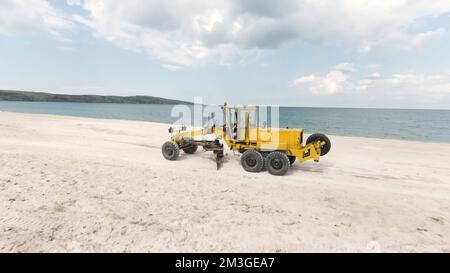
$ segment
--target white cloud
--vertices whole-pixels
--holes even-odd
[[[191,1],[179,0],[166,1],[162,0],[65,0],[68,5],[82,5],[86,13],[69,15],[53,7],[48,0],[1,0],[0,5],[0,34],[9,35],[20,33],[43,31],[57,36],[73,26],[72,19],[91,28],[96,37],[106,40],[125,49],[142,52],[159,61],[166,67],[189,67],[211,62],[225,64],[238,60],[266,49],[271,49],[299,41],[340,46],[347,49],[368,52],[378,49],[393,48],[407,50],[413,50],[432,40],[438,39],[447,33],[445,26],[426,27],[427,20],[450,13],[450,0],[395,0],[389,1],[355,0],[323,0],[319,1],[299,0],[262,1],[258,0],[195,0]]]
[[[381,67],[381,64],[368,64],[367,67],[371,69],[377,69]]]
[[[162,67],[168,70],[174,71],[178,71],[182,69],[183,69],[183,67],[175,65],[167,64],[161,64],[161,68]]]
[[[346,72],[351,72],[355,71],[355,65],[352,63],[342,63],[337,65],[334,67],[334,71],[335,70]]]
[[[44,32],[49,33],[62,39],[61,32],[70,29],[73,27],[73,23],[69,20],[67,15],[50,5],[48,1],[44,0],[2,0],[0,3],[0,35],[13,35],[37,32]]]
[[[450,99],[450,71],[431,74],[412,72],[398,73],[385,76],[378,72],[373,72],[366,76],[361,76],[361,71],[346,71],[336,70],[340,65],[334,67],[327,73],[323,75],[318,75],[314,74],[301,76],[289,83],[291,87],[302,92],[307,92],[312,94],[321,96],[344,95],[357,95],[375,100],[386,101],[394,100],[399,102],[412,101],[417,105],[423,105],[425,102],[431,105],[438,103],[443,99]]]
[[[305,89],[316,95],[329,95],[344,91],[349,88],[349,73],[354,71],[354,65],[349,63],[337,64],[330,72],[329,71],[326,75],[320,76],[313,74],[305,76],[302,76],[294,80],[290,84],[290,86],[300,89]]]
[[[434,40],[437,40],[443,37],[447,32],[444,28],[440,28],[428,31],[415,34],[416,35],[411,35],[407,33],[401,32],[394,32],[389,34],[384,37],[384,44],[378,45],[384,47],[388,46],[394,48],[404,50],[413,50],[419,48],[425,44]]]
[[[379,74],[373,75],[371,77],[358,81],[355,86],[361,90],[373,91],[382,90],[388,90],[392,93],[399,95],[399,94],[406,95],[415,93],[423,95],[437,95],[441,94],[450,95],[450,73],[421,74],[422,73],[407,72],[409,73],[403,73],[395,74],[384,77]]]
[[[432,40],[436,40],[441,38],[447,33],[446,29],[442,28],[438,28],[438,29],[431,31],[420,33],[414,36],[411,42],[412,49],[413,48],[419,47],[428,42]]]
[[[375,72],[371,74],[370,77],[371,78],[381,78],[381,74],[379,72]]]
[[[215,1],[203,0],[189,1],[175,0],[171,1],[155,0],[84,0],[84,7],[89,15],[84,18],[77,16],[78,20],[92,28],[96,36],[107,40],[123,48],[143,52],[163,63],[182,67],[193,66],[209,62],[226,63],[235,58],[240,58],[250,53],[264,49],[276,48],[294,41],[301,41],[336,45],[365,52],[380,48],[414,49],[429,41],[445,35],[447,29],[440,27],[417,31],[413,28],[418,22],[450,13],[450,0],[403,0],[379,1],[363,0],[359,1],[345,0],[340,1],[330,0],[315,1],[303,0],[262,1],[256,0],[219,0]]]

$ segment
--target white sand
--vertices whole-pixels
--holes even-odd
[[[450,252],[450,144],[427,143],[346,137],[331,137],[333,144],[332,152],[319,163],[296,164],[286,177],[273,177],[266,172],[257,174],[243,172],[239,162],[239,156],[228,153],[222,170],[216,171],[213,153],[199,152],[191,157],[182,154],[178,162],[169,162],[162,157],[160,147],[168,138],[168,125],[142,122],[90,119],[0,112],[0,252],[65,252],[69,251],[136,252],[186,251],[227,252],[297,252],[326,251],[339,252],[400,251],[404,252],[423,251]]]

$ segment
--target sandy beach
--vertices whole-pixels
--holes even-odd
[[[408,141],[332,136],[333,147],[331,152],[318,163],[295,164],[286,177],[275,177],[265,172],[256,174],[242,171],[237,153],[227,152],[222,170],[216,170],[213,154],[201,151],[189,156],[182,153],[177,162],[166,161],[161,154],[161,145],[168,139],[167,124],[0,112],[0,252],[329,252],[410,252],[427,251],[450,252],[450,144],[413,142]]]

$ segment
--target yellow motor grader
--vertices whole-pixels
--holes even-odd
[[[308,137],[304,146],[303,143],[303,129],[292,129],[266,128],[266,125],[260,126],[258,122],[258,106],[240,106],[230,107],[225,103],[222,108],[224,121],[222,126],[217,126],[213,124],[208,128],[197,130],[187,130],[186,126],[171,127],[168,132],[172,134],[171,140],[166,142],[162,147],[163,156],[168,160],[177,160],[182,149],[186,154],[194,154],[201,145],[205,151],[213,151],[216,155],[217,169],[221,165],[224,154],[224,143],[233,151],[237,151],[242,154],[241,163],[244,169],[249,172],[259,172],[265,169],[271,174],[280,176],[285,175],[289,168],[296,160],[303,162],[310,160],[319,161],[321,156],[327,155],[331,148],[331,143],[329,138],[323,134],[314,134]],[[213,140],[197,139],[197,137],[206,135],[214,135]]]

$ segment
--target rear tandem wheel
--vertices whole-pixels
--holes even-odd
[[[287,155],[281,152],[275,151],[273,152],[272,152],[267,156],[265,160],[265,164],[266,168],[270,174],[278,176],[282,176],[286,174],[289,169],[290,165],[290,161]]]
[[[248,172],[259,172],[263,169],[264,163],[264,159],[261,153],[255,150],[248,150],[243,153],[243,154],[241,158],[241,163],[244,169]]]

